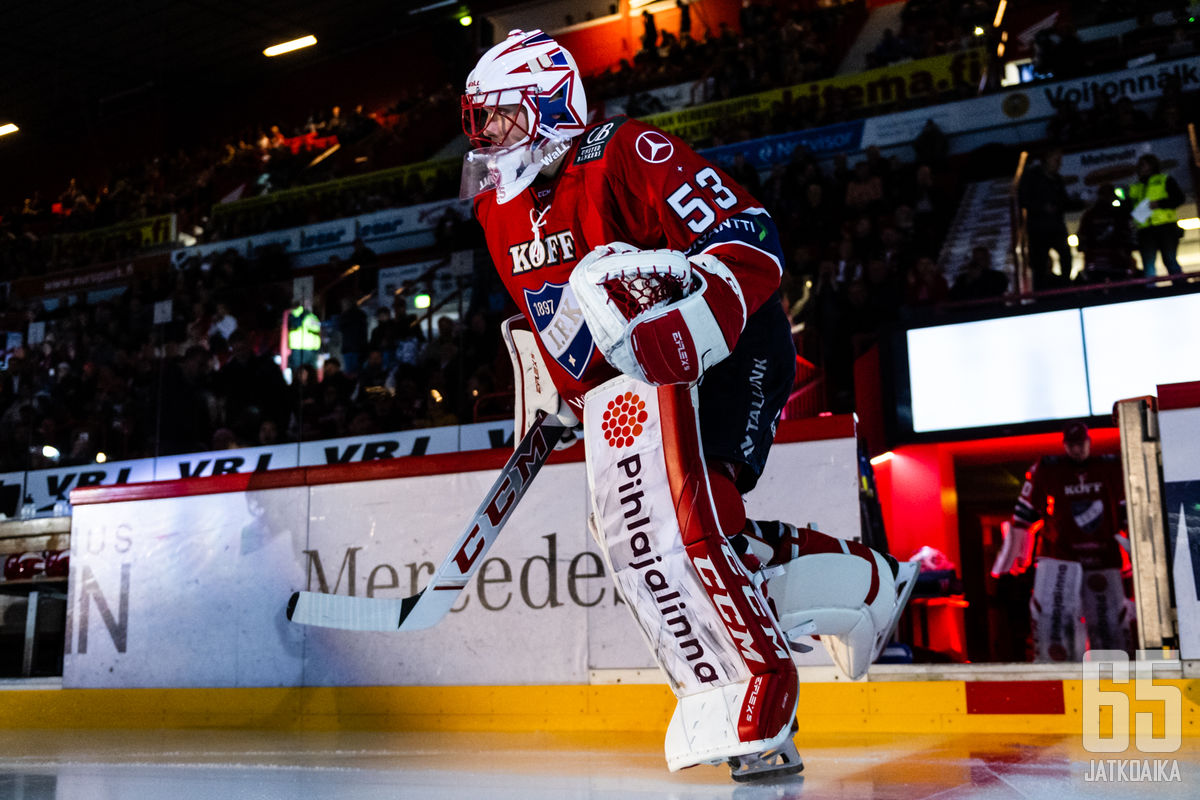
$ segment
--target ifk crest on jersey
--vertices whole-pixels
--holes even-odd
[[[535,292],[525,289],[524,293],[531,320],[537,330],[548,353],[576,380],[580,379],[588,365],[594,349],[592,336],[585,323],[582,310],[568,284],[555,284],[547,283]]]

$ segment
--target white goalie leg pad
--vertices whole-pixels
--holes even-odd
[[[1082,608],[1088,636],[1088,648],[1092,650],[1116,650],[1129,652],[1131,648],[1127,608],[1120,568],[1084,570],[1081,590]]]
[[[918,564],[901,563],[858,542],[837,538],[807,527],[801,528],[784,522],[749,520],[742,534],[755,559],[767,566],[759,573],[766,581],[765,593],[775,607],[781,627],[792,641],[805,634],[817,634],[833,661],[846,676],[857,681],[885,648],[913,591],[919,571]]]
[[[552,416],[556,416],[568,427],[556,448],[560,449],[576,442],[576,436],[572,429],[578,426],[578,421],[568,404],[562,400],[550,377],[550,373],[537,343],[537,338],[526,319],[521,315],[514,315],[502,324],[501,330],[513,367],[515,392],[514,407],[514,442],[520,442],[540,411]]]
[[[664,744],[668,769],[673,772],[703,763],[720,764],[731,758],[761,753],[778,748],[793,736],[791,722],[784,726],[778,733],[771,737],[744,741],[739,737],[737,713],[730,714],[744,704],[750,681],[741,681],[679,698],[668,727]]]
[[[1083,571],[1079,562],[1040,557],[1036,560],[1036,572],[1030,601],[1034,662],[1078,661],[1082,658],[1085,638],[1083,628],[1079,625]]]
[[[907,565],[899,592],[897,578],[886,558],[864,547],[874,562],[850,553],[817,553],[800,556],[782,565],[768,569],[767,594],[775,603],[781,628],[790,636],[806,633],[817,633],[834,662],[847,677],[855,681],[864,675],[891,633],[915,582],[915,565]]]
[[[796,708],[797,676],[784,637],[719,527],[699,442],[694,390],[682,385],[655,387],[622,375],[587,393],[584,407],[586,460],[596,535],[615,582],[679,701],[665,742],[667,761],[671,770],[753,754],[776,747],[789,735]]]
[[[859,680],[877,659],[890,640],[915,587],[919,569],[918,565],[906,562],[898,562],[896,575],[891,581],[891,592],[885,594],[887,564],[876,564],[881,571],[881,587],[875,600],[867,606],[867,610],[858,623],[849,633],[842,635],[821,635],[821,640],[834,662],[845,675],[852,680]],[[816,633],[820,634],[820,623],[815,623]],[[867,628],[868,621],[870,625],[869,638]]]

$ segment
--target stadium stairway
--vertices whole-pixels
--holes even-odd
[[[1004,272],[1009,278],[1011,287],[1015,266],[1012,244],[1012,181],[1009,176],[990,180],[971,183],[966,186],[956,215],[948,231],[939,256],[939,263],[943,266],[946,279],[952,286],[962,265],[969,260],[973,247],[986,246],[992,254],[992,266]]]

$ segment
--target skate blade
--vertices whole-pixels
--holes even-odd
[[[727,760],[731,773],[731,778],[737,783],[756,782],[800,773],[804,768],[803,762],[795,746],[794,739],[789,737],[778,747],[763,753],[732,757]],[[798,719],[793,719],[790,728],[790,736],[793,737],[799,730]]]
[[[731,772],[731,779],[738,783],[750,783],[770,780],[797,774],[802,772],[804,768],[802,760],[798,758],[794,761],[773,765],[769,765],[760,762],[759,765],[746,764],[744,758],[732,758],[728,760]]]

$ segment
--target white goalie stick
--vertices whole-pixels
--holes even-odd
[[[490,547],[532,481],[567,429],[539,411],[538,418],[523,437],[451,551],[434,573],[426,587],[414,595],[402,598],[359,597],[304,591],[293,593],[287,608],[287,619],[299,624],[358,631],[401,631],[425,629],[435,625],[447,614],[480,565],[482,557]]]

